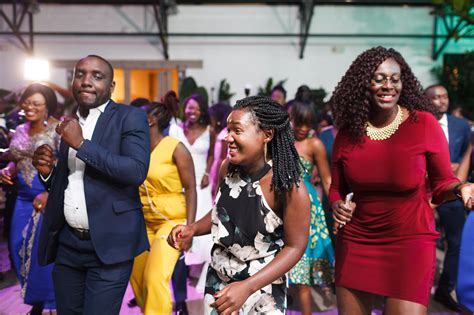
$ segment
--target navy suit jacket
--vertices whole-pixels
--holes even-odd
[[[447,115],[448,128],[449,140],[449,146],[450,158],[452,163],[460,163],[466,151],[471,140],[471,131],[469,126],[467,122],[463,119],[449,115]]]
[[[130,260],[150,247],[149,246],[138,189],[147,176],[150,156],[150,140],[146,114],[143,110],[110,101],[97,121],[91,140],[85,140],[75,156],[86,163],[84,178],[84,187],[91,239],[98,258],[105,264],[113,264]],[[59,233],[66,224],[64,213],[64,192],[68,185],[68,154],[69,146],[61,142],[58,154],[58,162],[50,178],[44,184],[49,191],[49,195],[43,219],[38,251],[40,264],[44,265],[54,262],[57,254]]]

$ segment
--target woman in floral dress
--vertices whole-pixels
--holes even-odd
[[[208,270],[204,300],[206,314],[229,314],[233,313],[246,314],[284,314],[286,307],[286,293],[287,287],[285,275],[301,257],[306,247],[308,237],[310,205],[308,193],[300,178],[301,166],[298,154],[294,146],[294,139],[288,115],[279,104],[267,97],[253,96],[237,102],[228,118],[228,133],[226,140],[229,150],[229,158],[224,161],[219,174],[220,184],[214,208],[204,218],[189,226],[180,225],[174,228],[168,238],[169,243],[177,249],[194,237],[212,232],[213,246],[211,253],[211,262]]]

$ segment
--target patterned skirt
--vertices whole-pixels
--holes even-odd
[[[309,194],[311,205],[311,209],[310,232],[307,246],[304,254],[300,261],[289,271],[289,284],[295,284],[316,285],[324,287],[330,286],[334,281],[334,266],[335,256],[331,240],[326,223],[324,211],[315,189],[311,182],[305,178],[304,182]]]

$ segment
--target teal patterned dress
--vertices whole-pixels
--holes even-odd
[[[330,286],[334,281],[334,266],[335,256],[325,219],[325,215],[318,196],[314,187],[311,182],[311,176],[314,165],[309,161],[301,157],[300,158],[304,166],[304,173],[302,176],[306,187],[309,193],[311,204],[310,229],[308,242],[305,253],[301,259],[289,272],[289,284],[295,284],[316,285],[324,287]]]

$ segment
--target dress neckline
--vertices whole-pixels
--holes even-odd
[[[158,142],[159,143],[155,145],[151,151],[151,156],[155,151],[158,152],[158,150],[157,150],[160,146],[161,145],[165,142],[165,143],[169,140],[170,136],[165,136]]]
[[[272,167],[271,163],[267,162],[268,163],[265,163],[263,167],[256,171],[252,173],[248,173],[244,172],[241,168],[239,171],[239,175],[242,180],[249,183],[254,182],[261,179],[264,175],[268,173],[268,172]]]
[[[191,143],[186,135],[185,130],[184,124],[183,124],[181,129],[182,129],[184,137],[185,138],[187,143],[192,147],[193,147],[195,143],[197,143],[200,138],[204,136],[208,131],[209,130],[209,126],[207,126],[203,132]]]
[[[393,135],[386,139],[382,140],[374,140],[370,139],[370,138],[365,132],[364,137],[372,141],[378,141],[380,142],[391,139],[393,136],[397,134],[401,127],[407,123],[407,121],[411,120],[411,116],[412,116],[408,110],[408,116],[402,120],[402,121],[395,132],[394,131]]]

